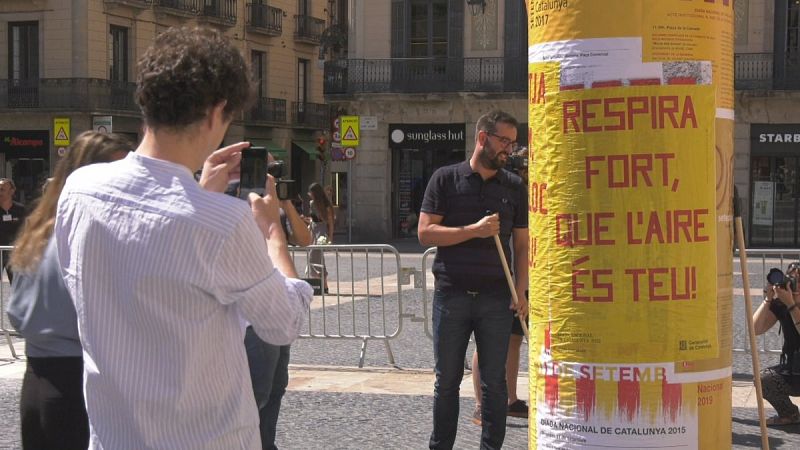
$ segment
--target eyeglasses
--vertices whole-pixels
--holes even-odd
[[[515,152],[518,148],[518,143],[508,138],[489,131],[484,131],[488,135],[497,138],[501,142],[503,151],[509,147],[511,152]]]

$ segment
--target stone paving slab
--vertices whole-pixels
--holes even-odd
[[[433,374],[428,370],[402,370],[385,368],[325,367],[292,364],[290,371],[290,385],[283,404],[279,425],[278,444],[282,449],[375,449],[379,448],[414,449],[425,448],[431,424]],[[0,425],[0,449],[20,449],[19,436],[18,405],[24,361],[12,361],[0,354]],[[733,449],[760,448],[760,432],[754,390],[749,380],[733,380]],[[474,403],[470,378],[468,373],[462,384],[461,410],[456,448],[477,448],[481,429],[471,423],[470,416]],[[800,449],[800,425],[769,429],[771,449]],[[523,419],[509,418],[505,449],[527,449],[527,421]],[[520,393],[524,395],[527,378],[520,379]],[[767,405],[767,415],[775,414]]]
[[[435,376],[431,370],[405,370],[374,368],[301,366],[293,364],[290,367],[290,378],[288,390],[297,391],[308,391],[394,395],[425,395],[432,396]],[[461,397],[468,398],[475,398],[472,382],[471,373],[466,372],[461,385]],[[528,401],[528,374],[524,372],[519,374],[517,385],[519,398]]]
[[[348,450],[381,449],[416,450],[426,448],[431,429],[432,397],[413,395],[391,395],[319,392],[307,392],[289,391],[284,398],[277,433],[277,446],[282,449],[313,449]],[[470,399],[462,398],[460,404],[460,414],[455,449],[479,449],[481,428],[469,421],[474,402]],[[509,418],[504,449],[527,449],[528,444],[527,435],[528,431],[526,419]]]
[[[301,339],[292,346],[291,384],[284,401],[279,426],[278,445],[283,449],[332,449],[425,448],[430,431],[433,382],[433,358],[431,340],[424,334],[423,322],[403,320],[401,335],[389,341],[394,355],[396,368],[389,364],[384,342],[372,340],[368,343],[364,369],[357,369],[361,345],[360,340],[333,340]],[[370,297],[359,295],[345,301],[345,312],[355,313],[357,324],[369,317],[381,332],[395,329],[398,306],[402,304],[402,313],[418,320],[423,316],[422,290],[403,286],[402,302],[397,302],[395,270],[385,271],[385,298],[375,298],[374,293],[380,292],[372,277],[377,265],[356,260],[353,292],[364,295],[369,285]],[[760,435],[754,389],[751,382],[742,378],[752,373],[749,353],[734,353],[733,366],[734,371],[732,429],[733,449],[760,448]],[[0,449],[20,449],[18,409],[19,394],[25,361],[12,361],[4,339],[0,343]],[[456,448],[477,448],[481,429],[471,423],[470,416],[474,402],[468,374],[462,385],[461,413]],[[769,430],[771,449],[800,449],[800,425]],[[744,345],[741,275],[736,271],[734,278],[734,347]],[[510,418],[505,449],[527,449],[527,421]],[[751,260],[750,279],[753,293],[760,296],[760,287],[763,283],[760,264]],[[333,317],[332,298],[327,298],[324,309],[318,299],[311,315],[316,319]],[[420,267],[421,255],[404,253],[402,266]],[[780,348],[781,337],[772,329],[765,341],[765,348]],[[777,363],[777,354],[760,353],[762,368]],[[373,316],[384,304],[388,309],[388,323],[384,326],[381,317]],[[15,347],[21,356],[24,347],[21,340],[15,338]],[[527,367],[527,346],[523,346],[522,368]],[[0,296],[7,297],[7,285],[1,283]],[[523,384],[519,391],[523,396],[528,392]],[[767,415],[775,412],[767,404]],[[339,275],[332,266],[331,275]],[[366,309],[368,304],[373,308],[371,313]],[[343,326],[353,326],[345,320]]]

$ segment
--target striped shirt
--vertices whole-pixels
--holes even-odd
[[[70,176],[59,200],[55,232],[61,266],[67,286],[75,304],[85,366],[85,393],[90,422],[90,449],[260,449],[257,414],[243,342],[243,320],[252,324],[259,337],[274,345],[287,345],[296,338],[313,291],[305,282],[284,277],[271,263],[264,239],[246,202],[201,188],[186,167],[132,153],[120,161],[83,167]]]

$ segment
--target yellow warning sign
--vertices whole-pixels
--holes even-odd
[[[355,147],[359,145],[360,131],[359,120],[359,116],[340,116],[340,129],[343,130],[341,141],[342,147]]]
[[[54,140],[54,145],[57,147],[66,147],[70,145],[70,118],[54,118],[53,124]]]

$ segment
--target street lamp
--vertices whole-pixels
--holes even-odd
[[[468,5],[470,6],[471,12],[473,16],[477,16],[479,14],[485,14],[486,0],[466,0]]]

